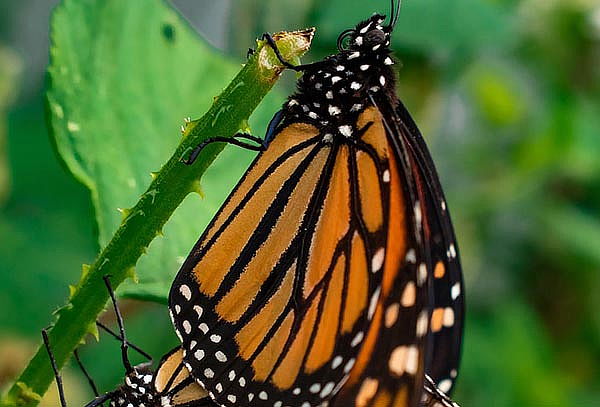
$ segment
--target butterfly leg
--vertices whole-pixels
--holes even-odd
[[[273,117],[268,125],[266,134],[264,139],[259,138],[246,133],[238,133],[231,137],[215,137],[207,139],[194,148],[194,149],[188,158],[180,160],[185,164],[189,165],[193,164],[203,149],[210,144],[216,142],[223,142],[235,145],[254,151],[263,151],[267,149],[268,145],[274,137],[283,118],[283,110],[279,110]],[[249,144],[237,139],[242,139],[249,140],[258,144],[258,145]]]
[[[189,165],[193,164],[203,149],[209,145],[216,142],[221,142],[230,144],[254,151],[264,151],[266,147],[261,139],[244,133],[238,133],[231,137],[226,137],[218,136],[209,138],[205,140],[193,149],[191,153],[187,159],[182,158],[181,160],[184,164]],[[259,143],[259,145],[255,145],[239,140],[239,138],[253,141]]]
[[[120,341],[124,340],[120,336],[105,325],[100,322],[101,321],[96,321],[96,325],[101,329],[103,330],[116,339]],[[139,347],[134,344],[130,342],[128,342],[129,347],[130,347],[144,357],[150,362],[152,362],[152,356],[151,356],[146,352]]]
[[[426,374],[425,376],[424,391],[425,400],[422,404],[422,407],[436,406],[449,407],[459,407],[458,404],[451,400],[445,393],[440,390],[430,376]]]
[[[87,370],[84,366],[81,360],[77,348],[73,353],[76,361],[80,369],[88,381],[89,384],[96,398],[99,397],[99,393],[96,384]]]
[[[57,387],[61,404],[62,407],[67,407],[62,380],[62,378],[58,369],[50,344],[46,328],[42,332],[43,341],[47,351],[55,377]]]
[[[262,40],[266,41],[268,45],[272,48],[279,61],[286,67],[295,71],[298,72],[313,68],[317,68],[320,66],[326,65],[328,62],[324,61],[320,61],[308,64],[294,65],[284,59],[275,41],[272,36],[268,33],[263,33]]]
[[[104,281],[112,301],[113,307],[116,315],[120,333],[121,341],[121,346],[122,360],[127,374],[131,373],[134,369],[129,360],[128,355],[128,349],[129,345],[126,338],[122,316],[118,307],[116,297],[112,288],[110,281],[110,276],[107,275],[103,277]]]

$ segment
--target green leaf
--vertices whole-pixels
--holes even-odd
[[[100,247],[104,247],[123,220],[117,208],[130,208],[151,182],[151,172],[159,170],[181,140],[180,128],[186,116],[196,116],[208,109],[214,99],[240,68],[202,41],[176,12],[159,1],[137,0],[128,1],[112,0],[102,2],[87,0],[83,1],[65,1],[55,14],[53,24],[52,64],[49,70],[51,82],[48,99],[53,135],[57,149],[70,171],[90,189],[97,221]],[[136,268],[139,284],[126,283],[121,294],[163,300],[174,275],[195,241],[252,158],[252,154],[237,148],[228,150],[203,179],[204,200],[191,196],[171,219],[164,229],[165,238],[156,239]],[[261,132],[275,106],[272,97],[257,118],[255,128]],[[145,284],[151,284],[154,295],[146,296]]]

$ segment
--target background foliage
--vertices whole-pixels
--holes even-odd
[[[394,47],[403,65],[399,72],[399,93],[426,134],[441,175],[455,220],[467,282],[468,316],[463,364],[456,396],[465,406],[592,406],[600,397],[600,221],[600,1],[596,0],[405,0]],[[106,236],[99,235],[88,191],[61,167],[49,139],[44,117],[43,72],[46,63],[49,2],[28,1],[0,3],[0,258],[0,381],[5,384],[21,369],[38,338],[39,330],[51,321],[50,312],[64,303],[68,285],[78,281],[82,263],[90,263]],[[337,33],[374,11],[387,10],[388,1],[334,0],[323,2],[314,0],[214,1],[176,1],[176,5],[219,51],[207,49],[206,65],[219,72],[235,72],[235,64],[243,63],[246,50],[261,32],[317,26],[316,42],[306,60],[321,58],[334,50]],[[130,337],[158,357],[176,342],[164,306],[128,301],[124,306]],[[227,149],[203,186],[206,201],[185,202],[193,210],[213,209],[251,157],[238,150]],[[107,338],[81,349],[83,357],[102,389],[112,388],[122,376],[116,343]],[[145,120],[162,120],[163,114],[198,117],[204,112],[183,107],[177,112],[177,100],[164,100],[164,110],[147,111],[142,96],[124,105],[142,126]],[[262,133],[269,115],[293,87],[294,76],[289,73],[251,124],[256,135]],[[194,99],[208,102],[222,85],[210,73],[193,83]],[[90,397],[80,376],[73,370],[67,386],[73,406]],[[143,165],[161,165],[160,157],[149,157],[146,164],[143,145],[131,159]],[[163,133],[166,145],[179,139],[177,125],[167,123]],[[71,16],[60,23],[63,29],[81,35],[80,21]],[[129,76],[144,59],[138,57],[122,68]],[[135,32],[119,45],[135,51]],[[158,70],[168,68],[169,59],[155,61]],[[160,95],[169,94],[169,84],[162,81]],[[199,233],[205,219],[192,220]],[[164,240],[179,238],[175,228]],[[86,27],[92,32],[99,21],[90,21]],[[142,8],[130,19],[144,19]],[[135,78],[126,77],[129,86],[136,87]],[[111,61],[93,61],[105,64],[112,74]],[[142,178],[135,185],[143,191]]]

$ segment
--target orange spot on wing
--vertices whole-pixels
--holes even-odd
[[[293,282],[296,271],[296,264],[293,264],[291,268],[287,271],[286,275],[281,285],[262,310],[256,315],[235,335],[236,341],[240,350],[239,353],[244,359],[248,360],[256,350],[267,334],[269,329],[284,310],[291,296],[293,286]]]
[[[315,295],[309,308],[304,317],[296,334],[293,342],[289,348],[287,353],[273,375],[271,380],[276,387],[283,390],[288,389],[294,384],[298,375],[312,335],[317,316],[318,306],[322,293],[321,291]]]
[[[338,259],[332,274],[330,283],[325,293],[326,297],[320,319],[318,325],[318,330],[305,365],[305,372],[312,373],[321,367],[330,360],[333,354],[338,329],[339,315],[341,311],[342,292],[344,283],[345,260],[345,256],[341,255]]]
[[[250,261],[234,286],[217,305],[216,310],[223,319],[232,322],[236,322],[248,308],[276,265],[281,256],[290,245],[299,230],[305,211],[314,192],[319,178],[323,170],[329,149],[325,148],[318,153],[298,183],[291,195],[288,203],[267,238]]]
[[[431,318],[431,322],[430,327],[432,332],[438,332],[442,329],[444,318],[444,308],[436,308],[433,312]]]
[[[350,221],[350,190],[348,160],[348,147],[344,145],[338,151],[329,187],[310,247],[310,251],[303,289],[304,297],[308,297],[315,286],[323,277],[331,265],[335,249],[339,242],[349,229]]]
[[[385,313],[385,324],[386,328],[390,328],[391,327],[397,322],[399,314],[400,305],[398,303],[394,303],[390,305],[389,305]]]
[[[435,266],[434,273],[434,277],[438,279],[443,278],[445,274],[445,267],[443,263],[444,262],[438,261]]]
[[[379,386],[379,380],[371,378],[366,378],[361,385],[360,389],[356,397],[356,407],[366,407],[370,405],[370,402],[376,394]]]
[[[350,259],[350,267],[348,279],[347,299],[345,305],[342,327],[342,333],[347,333],[351,332],[355,323],[358,319],[366,306],[368,293],[368,267],[364,242],[357,232],[352,239],[352,243]]]
[[[292,326],[294,318],[294,313],[292,310],[286,317],[281,325],[265,347],[255,359],[252,364],[255,372],[254,380],[263,381],[267,378],[281,354],[284,346],[289,336]]]
[[[358,151],[357,156],[358,177],[359,185],[360,199],[363,219],[367,228],[370,232],[374,232],[380,229],[383,224],[383,217],[382,198],[380,180],[375,163],[366,153]],[[380,136],[385,138],[385,132]]]

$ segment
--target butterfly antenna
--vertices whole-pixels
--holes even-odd
[[[391,0],[391,2],[390,9],[391,7],[390,16],[390,21],[389,25],[390,31],[394,31],[393,30],[398,20],[402,3],[402,0]]]
[[[49,338],[48,337],[47,330],[43,328],[42,333],[43,340],[48,354],[55,377],[57,387],[61,404],[62,407],[67,407],[64,391],[62,380],[62,378],[57,367],[56,361],[50,346]]]
[[[118,306],[115,294],[110,282],[110,277],[107,275],[103,277],[108,291],[112,301],[114,310],[116,315],[120,334],[121,342],[122,361],[125,368],[127,374],[131,373],[134,369],[129,360],[128,355],[128,343],[126,338],[124,326],[123,319]]]
[[[80,369],[86,378],[90,386],[91,387],[95,397],[99,397],[99,393],[96,384],[87,370],[84,366],[82,361],[81,360],[77,348],[73,353],[76,361]]]
[[[402,0],[398,0],[398,2],[396,6],[395,18],[393,24],[393,26],[395,26],[399,18],[400,12],[402,5]]]
[[[105,325],[100,322],[101,321],[96,321],[96,325],[114,338],[120,341],[122,341],[122,337],[120,336]],[[152,356],[151,356],[146,352],[139,347],[134,344],[130,342],[128,342],[128,346],[137,352],[144,357],[149,361],[152,362]]]

